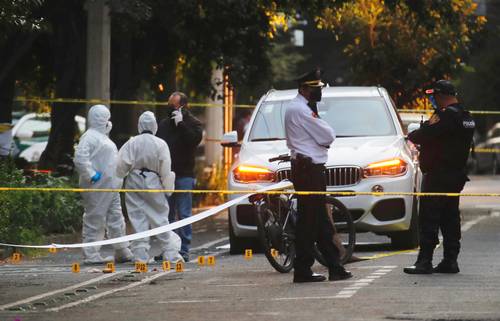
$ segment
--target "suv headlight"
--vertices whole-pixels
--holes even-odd
[[[365,167],[363,170],[364,177],[389,176],[400,176],[405,174],[407,170],[407,163],[399,158],[392,159],[373,163],[372,163]]]
[[[234,180],[240,183],[246,183],[267,182],[273,182],[275,178],[275,173],[267,168],[247,165],[240,165],[233,170]]]

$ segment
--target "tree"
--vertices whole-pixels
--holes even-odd
[[[350,64],[350,72],[347,78],[349,83],[360,85],[381,85],[388,89],[398,106],[412,106],[420,94],[419,89],[437,79],[450,77],[460,71],[462,62],[469,57],[471,39],[481,28],[485,21],[484,17],[479,17],[474,14],[476,4],[471,0],[422,1],[400,0],[359,0],[346,2],[337,9],[326,8],[317,19],[318,27],[330,30],[335,33],[343,45],[345,55]]]

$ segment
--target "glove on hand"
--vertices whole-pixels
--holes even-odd
[[[181,122],[183,121],[183,117],[182,112],[180,107],[179,109],[172,112],[172,116],[171,119],[173,119],[175,123],[176,126]]]
[[[100,172],[96,172],[96,174],[91,178],[91,182],[94,183],[95,183],[101,179],[102,174]]]

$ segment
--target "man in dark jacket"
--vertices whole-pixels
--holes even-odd
[[[168,116],[160,122],[157,134],[157,136],[166,141],[169,147],[172,161],[172,171],[176,173],[175,186],[175,190],[193,190],[195,183],[195,176],[194,172],[195,158],[195,151],[202,138],[202,124],[188,109],[188,100],[186,95],[181,92],[174,92],[169,98],[167,107],[168,111]],[[170,223],[192,216],[192,193],[174,193],[169,198],[169,203],[170,207],[169,218]],[[189,251],[192,235],[192,229],[190,224],[175,231],[181,236],[182,244],[180,253],[187,263],[189,260]]]
[[[453,85],[447,80],[439,80],[429,89],[425,91],[434,108],[435,112],[429,121],[424,122],[419,129],[412,132],[408,135],[408,139],[414,143],[420,145],[420,167],[423,173],[422,186],[422,192],[460,193],[468,179],[466,173],[466,163],[469,155],[475,124],[469,112],[460,105],[456,97],[456,91]],[[416,263],[412,266],[404,269],[405,274],[459,273],[457,259],[460,248],[461,231],[459,205],[459,197],[440,196],[420,197],[419,219],[420,249]],[[433,269],[432,262],[433,253],[438,241],[438,232],[440,228],[443,236],[443,260]]]

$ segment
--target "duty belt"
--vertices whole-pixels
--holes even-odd
[[[155,171],[151,170],[147,168],[140,168],[142,169],[138,169],[140,170],[140,175],[145,178],[146,178],[146,175],[143,173],[153,173],[157,175],[159,177],[161,176]]]

